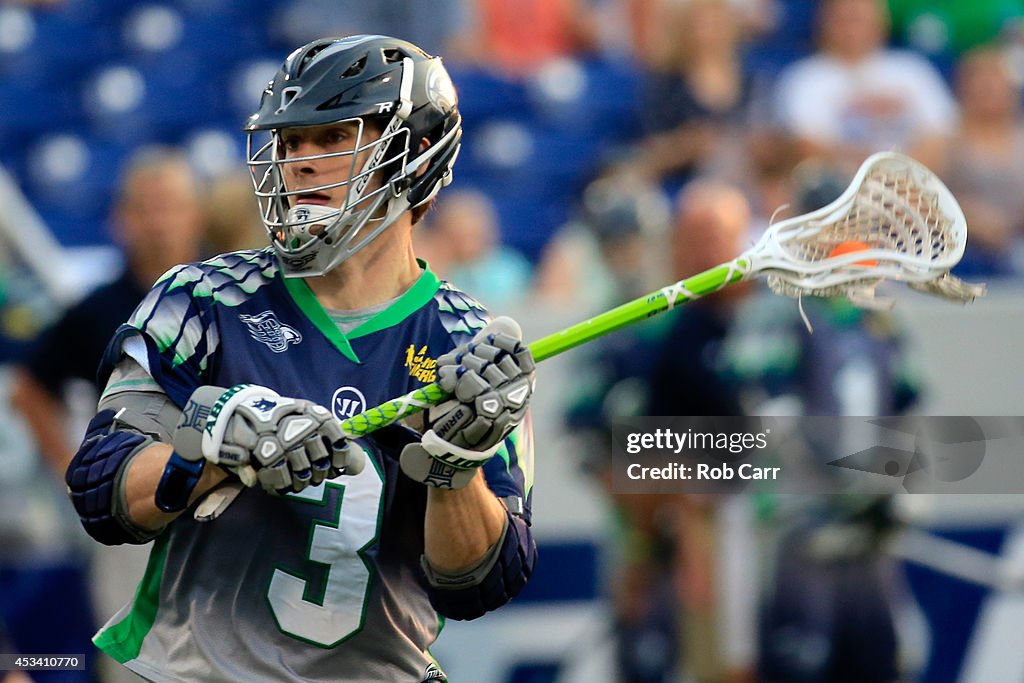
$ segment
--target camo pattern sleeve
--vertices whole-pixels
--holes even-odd
[[[220,336],[217,320],[217,307],[239,305],[273,277],[277,267],[272,257],[264,251],[247,251],[228,254],[202,263],[182,265],[171,269],[160,278],[126,323],[117,330],[105,353],[100,372],[100,381],[105,381],[121,357],[130,356],[140,364],[178,406],[182,407],[195,389],[206,383],[220,348]]]
[[[489,487],[498,497],[503,499],[512,512],[521,515],[529,524],[531,517],[531,503],[534,466],[534,444],[531,415],[529,411],[525,420],[506,439],[494,458],[482,467]],[[483,305],[448,282],[442,282],[435,297],[441,322],[451,339],[453,348],[468,341],[491,320],[491,316]]]

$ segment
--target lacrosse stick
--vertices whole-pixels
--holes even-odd
[[[753,247],[732,260],[528,344],[535,360],[542,361],[594,339],[726,287],[732,283],[764,276],[773,292],[791,296],[846,296],[859,305],[877,304],[874,288],[884,280],[904,281],[912,288],[965,304],[984,294],[984,285],[969,285],[948,273],[962,258],[968,236],[965,217],[954,197],[933,173],[916,161],[894,152],[875,153],[862,164],[851,184],[837,200],[823,208],[773,224]],[[346,437],[359,438],[439,403],[449,396],[434,382],[340,422]]]

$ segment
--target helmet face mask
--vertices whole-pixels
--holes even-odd
[[[291,54],[264,93],[260,108],[247,123],[249,165],[262,216],[286,277],[324,274],[360,250],[412,208],[429,202],[451,179],[451,170],[460,145],[461,125],[454,88],[439,58],[430,57],[409,43],[381,36],[356,36],[351,38],[314,41]],[[290,134],[309,135],[317,141],[318,131],[337,129],[354,131],[351,144],[320,145],[321,153],[289,156],[285,148]],[[306,186],[307,179],[320,184]],[[317,173],[306,171],[316,165]]]

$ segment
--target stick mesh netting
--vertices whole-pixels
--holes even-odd
[[[821,221],[821,230],[794,233],[792,238],[779,240],[788,255],[796,261],[815,262],[827,260],[834,249],[842,243],[853,241],[862,242],[872,248],[880,248],[903,254],[909,254],[926,263],[942,259],[948,251],[955,248],[954,237],[950,230],[954,221],[940,211],[937,195],[921,188],[915,184],[908,169],[901,171],[888,167],[876,166],[866,177],[859,189],[848,213],[833,222]]]
[[[944,212],[938,193],[916,182],[913,169],[902,164],[878,163],[870,169],[852,197],[833,210],[823,210],[798,223],[780,228],[775,241],[784,256],[786,267],[768,275],[768,285],[777,293],[792,296],[806,295],[827,296],[845,295],[855,299],[870,299],[875,286],[885,278],[904,280],[917,288],[952,298],[973,298],[977,292],[945,272],[960,259],[965,235],[957,226],[957,218]],[[861,242],[873,251],[860,261],[849,255],[831,256],[838,246],[850,242]]]

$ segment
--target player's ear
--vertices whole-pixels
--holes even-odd
[[[428,138],[422,137],[420,142],[419,151],[421,154],[431,147],[432,144]],[[416,175],[417,177],[422,176],[426,171],[429,164],[424,164],[417,170]]]

